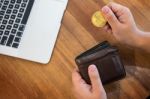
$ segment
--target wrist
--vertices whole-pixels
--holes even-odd
[[[144,40],[142,34],[143,36],[143,31],[142,31],[138,29],[136,29],[135,33],[136,31],[135,35],[136,33],[135,38],[135,43],[134,47],[138,48],[142,48],[144,45]]]

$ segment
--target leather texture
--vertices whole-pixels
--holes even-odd
[[[75,61],[78,66],[79,70],[80,73],[83,79],[89,84],[91,84],[90,77],[89,79],[88,73],[88,69],[89,65],[93,64],[97,66],[101,79],[103,84],[107,84],[121,79],[125,77],[126,76],[126,72],[125,71],[124,66],[119,56],[118,49],[116,47],[112,46],[106,41],[105,41],[101,43],[92,48],[76,57]]]

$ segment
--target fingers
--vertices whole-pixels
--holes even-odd
[[[108,5],[108,7],[110,7],[113,12],[118,16],[119,16],[123,13],[119,13],[122,12],[122,11],[125,7],[119,4],[112,2],[111,1]]]
[[[101,91],[103,88],[100,78],[98,71],[95,65],[91,65],[90,67],[89,65],[88,71],[91,82],[92,86],[92,91],[95,92],[101,92]]]
[[[112,32],[112,30],[110,26],[108,25],[110,24],[106,24],[104,27],[104,29],[106,32],[111,34]]]
[[[85,84],[85,82],[80,75],[77,69],[75,69],[72,74],[72,81],[74,86],[78,86],[80,84]]]
[[[113,12],[108,6],[104,6],[102,9],[102,13],[103,13],[105,18],[108,22],[112,28],[114,28],[118,27],[119,23],[119,22],[117,18]]]
[[[132,13],[131,13],[129,8],[126,7],[116,3],[112,2],[108,4],[108,7],[114,12],[118,19],[120,23],[125,23],[130,22],[129,17],[132,17]]]

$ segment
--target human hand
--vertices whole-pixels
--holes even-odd
[[[91,85],[88,85],[81,77],[78,71],[76,69],[72,74],[73,90],[74,94],[77,99],[107,99],[105,90],[104,89],[101,82],[98,71],[95,65],[91,65],[90,67],[89,65],[88,71],[91,82]]]
[[[130,10],[126,7],[113,2],[111,2],[106,6],[105,6],[102,8],[102,12],[105,18],[108,22],[108,23],[104,28],[108,33],[112,33],[117,40],[122,43],[136,47],[136,45],[139,45],[137,44],[136,44],[139,38],[139,30],[136,25],[134,19]]]

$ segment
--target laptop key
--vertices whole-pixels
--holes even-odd
[[[21,6],[22,7],[26,7],[26,3],[22,3]]]
[[[17,32],[17,36],[19,37],[23,37],[22,36],[23,33],[22,32]]]
[[[0,28],[2,30],[6,29],[5,28],[5,25],[1,25]]]
[[[2,20],[4,21],[1,23],[6,25],[7,24],[7,20]]]
[[[2,10],[6,10],[7,8],[7,6],[2,6]]]
[[[14,14],[17,14],[18,11],[15,9],[13,11]]]
[[[1,45],[5,45],[8,37],[7,36],[3,36],[1,42],[0,43]]]
[[[17,23],[20,23],[21,21],[22,20],[18,18],[14,21]]]
[[[20,5],[18,4],[16,4],[15,7],[17,9],[19,9]]]
[[[19,31],[24,31],[25,27],[25,25],[20,25],[19,27]]]
[[[18,13],[17,17],[22,18],[22,14],[20,13]]]
[[[16,15],[11,15],[11,19],[15,19]]]
[[[0,36],[3,35],[3,31],[1,29],[0,32]]]
[[[19,44],[17,43],[13,43],[12,47],[14,48],[18,48],[19,46]]]
[[[24,12],[24,9],[22,8],[21,7],[19,11],[22,13]]]
[[[7,25],[6,29],[10,30],[12,27],[11,25]]]
[[[9,24],[13,24],[14,21],[13,20],[9,20]]]
[[[4,16],[0,16],[0,21],[2,21],[3,17]]]
[[[8,5],[9,3],[9,1],[5,1],[4,4],[4,5]]]
[[[17,29],[16,31],[16,29],[12,29],[11,33],[14,34],[16,34]]]
[[[4,15],[5,11],[0,11],[0,15]]]
[[[21,3],[21,0],[17,0],[17,3]]]
[[[4,19],[5,17],[5,19],[9,19],[9,15],[5,15]]]
[[[7,42],[6,46],[11,46],[14,39],[14,35],[10,35]]]
[[[14,24],[13,28],[18,28],[19,25],[18,24]]]
[[[16,37],[14,41],[16,42],[20,42],[20,38]]]
[[[12,9],[13,7],[13,5],[11,3],[8,8]]]
[[[7,14],[11,14],[11,10],[9,8],[6,12]]]
[[[16,0],[11,0],[11,3],[14,4]]]
[[[4,34],[5,35],[9,35],[10,33],[10,31],[6,30]]]

